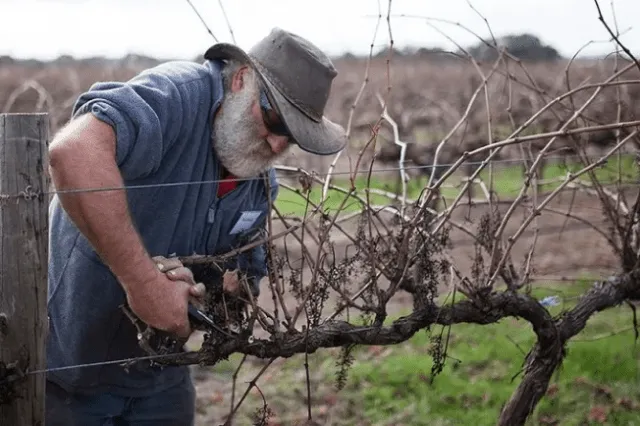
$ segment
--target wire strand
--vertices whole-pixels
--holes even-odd
[[[45,373],[84,368],[111,365],[132,363],[133,362],[162,359],[170,358],[174,358],[181,353],[172,353],[170,354],[161,354],[128,358],[124,359],[82,364],[68,366],[48,368],[48,369],[35,370],[25,373],[25,375],[45,374]]]
[[[128,364],[141,361],[149,361],[161,359],[167,359],[174,358],[182,354],[180,353],[170,353],[168,354],[160,354],[145,356],[127,358],[123,359],[99,362],[56,367],[36,370],[24,372],[21,376],[16,378],[17,379],[21,377],[48,373],[68,370],[104,366],[109,365]],[[5,380],[0,380],[0,384],[3,384],[12,380],[3,379]]]
[[[228,179],[216,179],[212,180],[170,182],[150,184],[127,185],[112,187],[88,188],[81,188],[36,192],[32,192],[30,187],[16,194],[0,194],[0,200],[6,200],[18,198],[32,198],[38,195],[49,195],[82,193],[103,192],[123,190],[150,189],[154,188],[199,185],[215,184],[221,182],[228,181]],[[276,165],[275,169],[285,172],[291,177],[312,176],[320,178],[327,178],[329,175],[334,176],[355,175],[395,172],[403,170],[418,170],[429,169],[435,167],[442,168],[454,166],[455,162],[446,164],[430,165],[421,165],[401,167],[395,167],[372,170],[364,169],[353,172],[348,171],[342,172],[336,172],[321,174],[290,166]],[[494,164],[522,163],[525,159],[523,158],[497,160],[491,161]],[[239,178],[233,180],[240,182],[257,181],[263,179],[260,177],[251,177],[249,178]],[[559,156],[555,157],[546,157],[547,160],[566,160],[570,158],[579,156]],[[482,161],[466,162],[460,164],[473,166],[482,165]]]

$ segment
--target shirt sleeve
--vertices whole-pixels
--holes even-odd
[[[143,178],[158,169],[165,154],[179,135],[183,120],[182,96],[178,86],[168,75],[153,69],[142,73],[127,82],[102,82],[94,84],[78,98],[72,112],[73,117],[89,112],[99,119],[111,125],[116,132],[116,161],[125,180]]]

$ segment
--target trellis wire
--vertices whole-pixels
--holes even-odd
[[[40,195],[49,195],[79,193],[102,192],[121,190],[129,190],[166,187],[214,184],[229,180],[227,179],[216,179],[212,180],[188,181],[151,184],[128,185],[113,187],[90,188],[58,190],[51,191],[33,192],[31,186],[17,194],[0,194],[0,201],[18,198],[24,198],[28,199]],[[398,172],[404,170],[418,170],[434,168],[433,165],[420,165],[418,166],[395,167],[370,170],[363,169],[352,172],[348,171],[331,173],[332,176],[343,175],[373,174],[377,173],[394,172]],[[290,166],[275,165],[276,170],[284,171],[291,177],[298,177],[311,175],[320,178],[326,178],[330,174],[319,174],[314,172],[310,172]],[[523,162],[525,158],[516,158],[514,159],[493,160],[492,163],[496,164],[519,163]],[[580,158],[576,155],[570,156],[544,157],[548,160],[566,160],[572,158]],[[242,182],[262,180],[262,177],[252,177],[248,178],[236,178],[235,181]],[[474,162],[465,162],[460,165],[470,165],[474,166],[481,165],[483,161],[476,161]],[[455,165],[455,163],[449,163],[447,164],[438,164],[434,167],[446,168]],[[630,180],[628,183],[635,182]]]

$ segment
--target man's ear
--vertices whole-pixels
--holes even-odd
[[[242,65],[234,74],[231,83],[231,92],[237,92],[243,89],[246,81],[246,76],[249,71],[249,67],[246,65]]]

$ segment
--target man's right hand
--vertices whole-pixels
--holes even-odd
[[[192,294],[192,284],[186,281],[171,279],[158,270],[154,278],[128,286],[127,299],[130,308],[139,318],[151,327],[168,332],[182,338],[188,338],[192,331],[188,316],[188,304]]]
[[[176,257],[167,258],[163,256],[156,256],[151,259],[156,263],[158,268],[161,272],[165,273],[167,277],[174,281],[185,281],[191,284],[192,286],[190,290],[192,298],[191,300],[197,307],[202,308],[206,291],[205,285],[202,283],[196,283],[195,278],[192,272],[188,267],[184,266],[180,260]]]

